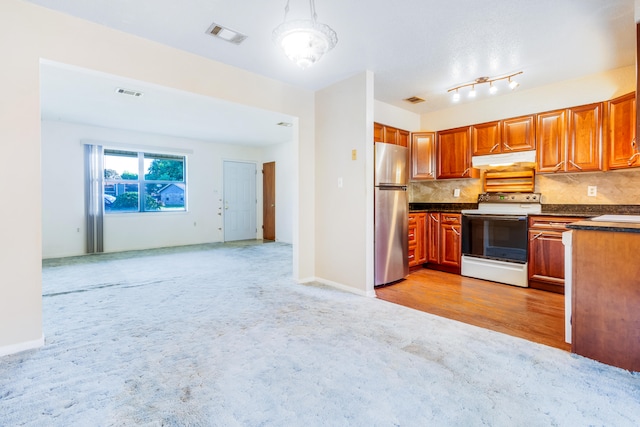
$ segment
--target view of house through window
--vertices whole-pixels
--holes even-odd
[[[136,212],[183,211],[186,207],[185,157],[105,149],[104,154],[104,204],[105,212]]]

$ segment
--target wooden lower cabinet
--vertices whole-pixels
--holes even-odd
[[[589,230],[573,230],[572,239],[572,352],[611,365],[632,371],[640,371],[640,292],[638,281],[640,274],[640,265],[637,261],[637,255],[640,251],[640,233],[617,231],[610,231],[605,228],[603,231]]]
[[[461,214],[451,213],[427,213],[427,267],[438,270],[459,274],[461,265]]]
[[[529,223],[528,266],[528,275],[529,287],[559,293],[564,295],[565,275],[564,262],[565,264],[564,247],[562,240],[562,233],[567,230],[566,225],[583,219],[574,217],[541,216],[533,215],[528,218]]]
[[[408,230],[409,235],[408,242],[408,263],[410,268],[420,266],[425,263],[427,258],[426,241],[426,229],[427,213],[409,213]]]

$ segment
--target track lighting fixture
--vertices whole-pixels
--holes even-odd
[[[468,87],[472,87],[468,94],[468,98],[475,98],[477,93],[475,86],[480,84],[489,83],[489,94],[496,94],[499,88],[493,83],[503,80],[508,80],[508,86],[512,91],[519,86],[519,83],[512,78],[523,73],[522,70],[518,72],[512,73],[495,77],[480,77],[471,82],[461,84],[447,90],[447,92],[453,92],[452,101],[457,103],[460,99],[460,94],[459,90]]]
[[[459,94],[458,89],[456,89],[453,95],[453,102],[458,102],[460,99],[460,92]]]

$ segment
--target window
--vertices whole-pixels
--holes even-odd
[[[104,149],[104,185],[103,196],[105,212],[147,212],[170,211],[186,211],[185,198],[186,189],[185,172],[185,157],[159,154]]]

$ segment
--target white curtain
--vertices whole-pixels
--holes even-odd
[[[104,211],[103,188],[103,147],[99,145],[85,144],[85,209],[86,231],[86,253],[98,253],[104,251],[103,244],[103,225]]]

